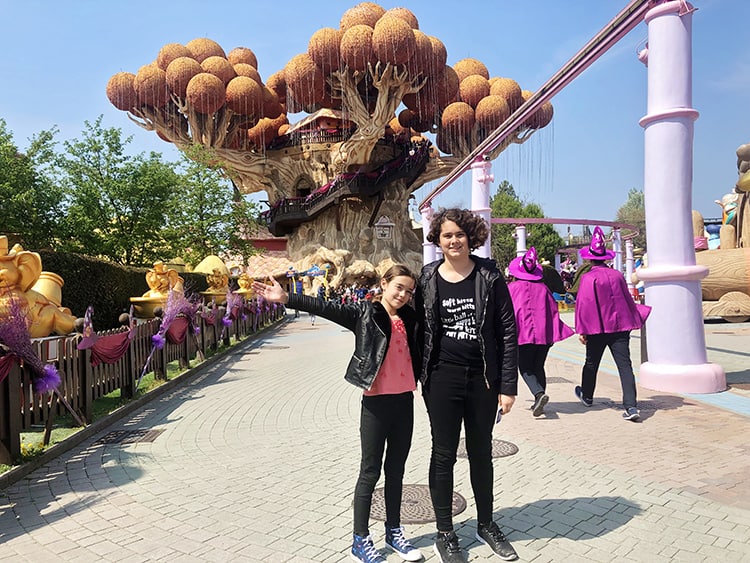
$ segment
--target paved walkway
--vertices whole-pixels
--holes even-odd
[[[243,345],[184,384],[0,492],[0,561],[92,562],[191,561],[346,561],[350,541],[352,492],[359,462],[358,439],[359,392],[342,379],[353,341],[351,334],[320,318],[313,327],[306,314]],[[554,347],[548,362],[550,402],[545,416],[535,420],[528,410],[532,397],[522,384],[515,409],[496,427],[496,438],[519,446],[517,454],[495,460],[495,515],[524,561],[750,561],[750,398],[749,325],[706,325],[709,359],[723,364],[734,388],[718,396],[679,396],[638,389],[643,423],[623,422],[618,405],[621,389],[607,354],[593,408],[586,409],[574,397],[584,350],[573,338]],[[455,491],[467,499],[468,507],[454,519],[471,561],[491,561],[489,549],[472,540],[476,523],[466,459],[457,460]],[[426,484],[429,449],[428,421],[421,400],[417,400],[414,444],[404,480],[408,484]],[[436,560],[431,548],[434,523],[407,525],[407,531],[431,562]],[[106,443],[111,431],[155,430],[135,443]],[[383,546],[382,523],[373,521],[372,532],[378,546]],[[633,338],[634,355],[639,351],[639,339]],[[384,549],[390,563],[400,560]]]

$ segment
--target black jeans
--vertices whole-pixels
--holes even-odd
[[[593,398],[596,384],[598,368],[605,350],[608,346],[618,370],[623,394],[623,404],[625,408],[636,407],[636,384],[631,362],[629,345],[630,331],[586,335],[586,358],[582,373],[582,392],[584,397]]]
[[[484,376],[481,371],[464,366],[440,363],[430,374],[424,396],[431,424],[432,448],[429,472],[429,486],[439,532],[453,530],[452,515],[452,501],[454,477],[454,469],[462,422],[465,429],[466,447],[470,468],[470,477],[477,507],[477,521],[486,524],[492,522],[493,494],[492,435],[498,404],[498,393],[493,389],[488,389]]]
[[[519,370],[522,377],[533,395],[537,395],[546,391],[546,375],[544,367],[551,345],[537,344],[525,344],[518,347],[519,353]]]
[[[369,533],[369,521],[373,492],[383,466],[385,475],[384,495],[386,510],[386,525],[393,527],[399,526],[404,468],[411,444],[413,429],[413,392],[394,395],[363,396],[361,404],[360,438],[361,442],[361,459],[360,472],[355,488],[353,506],[354,533],[366,537]],[[384,451],[386,460],[383,464]]]

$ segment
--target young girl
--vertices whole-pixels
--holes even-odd
[[[509,265],[509,273],[516,279],[508,285],[514,308],[518,334],[519,368],[522,377],[534,396],[532,411],[534,417],[540,417],[549,398],[546,392],[546,376],[544,368],[547,355],[553,343],[564,339],[574,334],[573,330],[560,320],[556,302],[543,280],[543,271],[538,262],[535,248],[531,247],[525,254],[514,259]]]
[[[276,281],[271,278],[271,286],[255,281],[252,288],[267,301],[278,302],[328,319],[355,333],[355,350],[345,374],[347,381],[363,389],[360,425],[361,455],[360,471],[354,493],[353,512],[353,543],[350,555],[353,560],[365,563],[382,563],[387,560],[375,548],[369,530],[369,523],[372,495],[383,466],[385,474],[385,504],[386,508],[385,541],[404,561],[419,561],[423,555],[404,536],[399,522],[404,468],[411,443],[413,427],[413,392],[416,388],[416,378],[421,364],[416,343],[416,314],[409,304],[415,285],[415,275],[403,265],[395,264],[385,273],[380,283],[382,290],[380,301],[361,300],[355,305],[320,300],[300,294],[288,295]],[[387,445],[384,466],[383,457]]]

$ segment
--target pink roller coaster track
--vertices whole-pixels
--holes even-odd
[[[598,33],[555,74],[502,124],[480,144],[435,187],[419,205],[420,210],[429,206],[432,200],[446,189],[466,171],[468,170],[473,162],[483,159],[485,154],[493,150],[545,103],[577,77],[630,31],[643,21],[644,16],[649,9],[662,2],[659,0],[633,0],[608,24]]]

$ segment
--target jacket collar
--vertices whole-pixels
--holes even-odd
[[[416,314],[410,305],[406,304],[397,310],[397,314],[402,320],[412,322],[416,319]],[[389,319],[389,316],[382,304],[378,301],[372,302],[374,314],[383,319]]]
[[[490,281],[494,280],[499,274],[499,272],[494,259],[484,258],[473,255],[469,255],[470,259],[474,262],[477,267],[477,271],[486,279]],[[439,266],[443,264],[446,259],[442,258],[429,264],[424,267],[423,272],[426,281],[429,281],[437,272]]]

